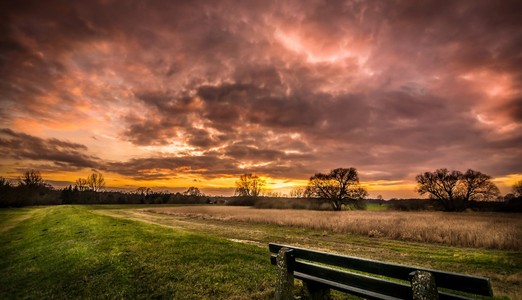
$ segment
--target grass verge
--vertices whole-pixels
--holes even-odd
[[[168,228],[127,219],[109,217],[94,213],[85,207],[73,206],[57,206],[53,207],[27,209],[19,212],[8,210],[0,210],[0,224],[7,224],[27,212],[32,216],[0,234],[0,268],[2,275],[0,279],[0,299],[25,298],[128,298],[221,299],[266,299],[272,296],[275,271],[268,263],[267,249],[231,241],[200,232],[189,231],[179,228]]]

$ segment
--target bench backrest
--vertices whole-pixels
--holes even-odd
[[[431,273],[435,279],[436,286],[447,290],[442,291],[438,290],[439,299],[468,299],[464,296],[455,294],[451,291],[463,292],[476,295],[489,296],[493,295],[490,283],[488,278],[461,274],[384,262],[311,250],[292,246],[270,243],[269,248],[271,253],[275,253],[271,257],[272,264],[276,264],[276,255],[283,247],[290,249],[293,257],[291,267],[295,277],[305,281],[309,280],[318,283],[322,282],[332,288],[363,297],[377,299],[391,299],[395,298],[406,299],[412,299],[412,288],[410,282],[413,272],[422,271]],[[328,266],[345,269],[344,270],[336,269]],[[399,281],[408,281],[408,283],[403,283]]]

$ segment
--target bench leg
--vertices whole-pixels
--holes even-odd
[[[327,300],[331,299],[330,294],[330,290],[329,288],[315,282],[307,281],[303,281],[304,295],[305,299],[316,300]]]
[[[275,296],[275,300],[294,300],[293,290],[294,286],[293,264],[295,259],[293,255],[293,250],[285,247],[282,247],[278,253],[277,258],[277,278]]]
[[[434,300],[438,299],[438,293],[434,277],[431,273],[423,271],[415,271],[409,274],[412,288],[412,295],[414,300]]]

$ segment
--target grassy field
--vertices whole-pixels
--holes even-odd
[[[292,210],[256,209],[247,207],[205,206],[186,207],[162,207],[152,208],[147,211],[154,213],[170,215],[174,217],[192,217],[206,219],[243,221],[251,223],[272,224],[284,226],[300,227],[339,233],[349,233],[371,237],[384,237],[399,240],[429,243],[434,243],[464,247],[476,247],[492,249],[522,251],[522,218],[517,214],[485,213],[465,213],[419,212],[375,211],[345,211],[341,212],[323,211]]]
[[[62,299],[79,298],[128,298],[225,299],[265,299],[270,297],[273,289],[272,285],[275,272],[268,264],[266,249],[251,245],[236,243],[204,233],[196,233],[178,228],[170,228],[96,214],[84,207],[60,206],[19,210],[0,210],[2,225],[7,222],[14,226],[0,234],[0,271],[0,299],[25,298],[58,298]],[[15,224],[16,220],[28,212],[30,217]]]
[[[276,270],[269,264],[267,242],[278,242],[356,256],[490,277],[496,297],[520,299],[522,294],[522,256],[520,251],[462,247],[394,240],[384,236],[374,237],[302,226],[290,226],[244,220],[231,217],[235,208],[228,207],[229,217],[214,217],[204,214],[166,214],[155,211],[160,207],[142,206],[61,206],[40,208],[0,210],[0,250],[1,260],[0,298],[163,298],[191,299],[271,299]],[[194,207],[201,212],[207,210],[208,206]],[[253,210],[258,214],[265,210]]]

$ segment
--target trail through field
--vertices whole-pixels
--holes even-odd
[[[33,209],[23,211],[25,212],[19,213],[22,211],[21,209],[17,211],[18,216],[12,217],[13,218],[8,218],[7,221],[3,222],[2,226],[0,228],[0,234],[4,233],[18,226],[22,222],[31,218],[39,208],[35,208]]]
[[[203,233],[225,238],[233,242],[251,244],[266,248],[269,242],[286,244],[330,252],[385,261],[483,276],[491,278],[495,292],[506,295],[518,294],[522,280],[522,260],[519,251],[492,250],[450,246],[423,242],[399,241],[384,237],[372,237],[342,232],[337,232],[300,226],[287,226],[279,224],[259,223],[240,220],[228,217],[216,217],[194,214],[170,214],[160,213],[157,207],[122,209],[99,208],[93,211],[99,214],[138,221],[193,232]],[[180,207],[183,210],[198,210],[198,207]],[[203,211],[218,209],[209,207],[199,207]],[[223,207],[217,210],[231,209]],[[168,211],[175,208],[164,208]]]
[[[273,299],[273,279],[276,271],[267,260],[266,250],[250,245],[234,243],[212,235],[175,228],[170,228],[134,221],[130,218],[117,218],[98,213],[92,207],[63,205],[33,209],[31,214],[22,209],[0,210],[0,224],[10,224],[14,229],[0,234],[0,269],[3,273],[0,277],[0,299],[140,299],[157,298],[180,299]]]
[[[180,218],[173,218],[173,217],[150,212],[140,209],[135,210],[98,210],[95,212],[112,217],[124,218],[147,223],[173,228],[181,228],[193,231],[211,233],[218,236],[224,237],[234,242],[238,242],[255,245],[262,247],[266,247],[269,241],[269,236],[260,230],[253,230],[251,227],[247,228],[241,228],[236,226],[233,229],[226,225],[221,223],[211,223],[207,222],[203,223],[197,222],[193,220],[184,220]]]

